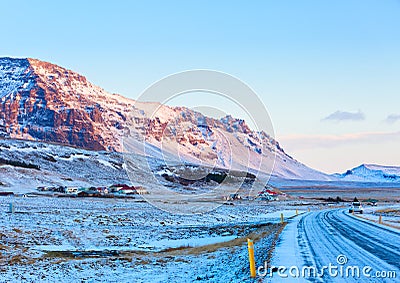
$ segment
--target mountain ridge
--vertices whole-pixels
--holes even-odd
[[[252,131],[243,120],[227,116],[220,119],[211,118],[185,107],[174,107],[163,105],[157,102],[140,102],[115,94],[108,93],[104,89],[93,84],[82,75],[53,64],[30,58],[23,59],[9,58],[0,58],[0,136],[6,137],[47,142],[53,142],[80,147],[86,149],[123,152],[125,148],[133,152],[144,153],[140,148],[143,144],[152,146],[188,162],[209,164],[223,168],[258,170],[267,173],[273,170],[276,176],[295,179],[299,178],[328,180],[332,177],[308,167],[287,155],[276,140],[266,133]],[[123,144],[124,138],[133,142]],[[156,105],[157,113],[152,112]]]

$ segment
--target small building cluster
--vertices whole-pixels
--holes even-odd
[[[283,199],[287,198],[287,194],[282,192],[277,189],[270,186],[271,185],[266,185],[263,190],[258,193],[255,197],[251,196],[247,196],[243,197],[237,193],[233,193],[223,198],[226,201],[251,200],[272,201],[278,201],[281,196]],[[227,204],[233,205],[232,201],[231,203],[224,203]]]
[[[45,192],[45,191],[63,194],[63,195],[67,196],[78,197],[111,197],[109,198],[121,196],[139,195],[148,194],[148,191],[142,187],[136,186],[131,186],[124,184],[114,184],[110,186],[92,187],[77,187],[57,186],[51,187],[41,186],[37,188],[40,191]]]
[[[271,201],[278,200],[279,200],[279,196],[286,196],[286,194],[284,193],[275,192],[273,188],[269,186],[265,186],[264,191],[263,189],[260,193],[259,191],[257,198],[261,200]]]

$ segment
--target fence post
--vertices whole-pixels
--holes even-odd
[[[14,213],[15,212],[15,208],[13,204],[14,203],[9,203],[9,213]]]
[[[248,247],[249,258],[250,270],[250,274],[251,278],[255,278],[256,276],[255,258],[254,255],[254,245],[252,240],[251,239],[247,239]]]

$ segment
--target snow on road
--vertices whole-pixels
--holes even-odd
[[[287,225],[275,250],[271,266],[283,266],[288,269],[280,271],[286,278],[282,278],[276,271],[272,277],[265,277],[265,282],[400,282],[400,232],[360,220],[347,214],[345,210],[326,210],[307,213],[294,219]],[[317,276],[312,275],[314,268],[309,276],[309,269],[305,269],[306,276],[302,276],[303,266],[315,268]],[[299,269],[299,278],[295,278],[290,274],[297,275]],[[330,264],[332,269],[328,270]],[[361,274],[358,276],[358,269]]]

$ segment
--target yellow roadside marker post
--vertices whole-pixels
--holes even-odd
[[[255,258],[254,255],[254,245],[252,240],[251,239],[247,239],[248,245],[249,260],[250,268],[250,274],[251,278],[255,278],[256,276]]]
[[[310,212],[310,208],[308,208],[308,212]]]
[[[298,209],[296,209],[296,217],[298,214]]]
[[[282,212],[280,216],[281,224],[285,223],[284,222],[284,216]]]
[[[379,222],[378,220],[379,224],[382,224],[382,215],[379,215]]]

